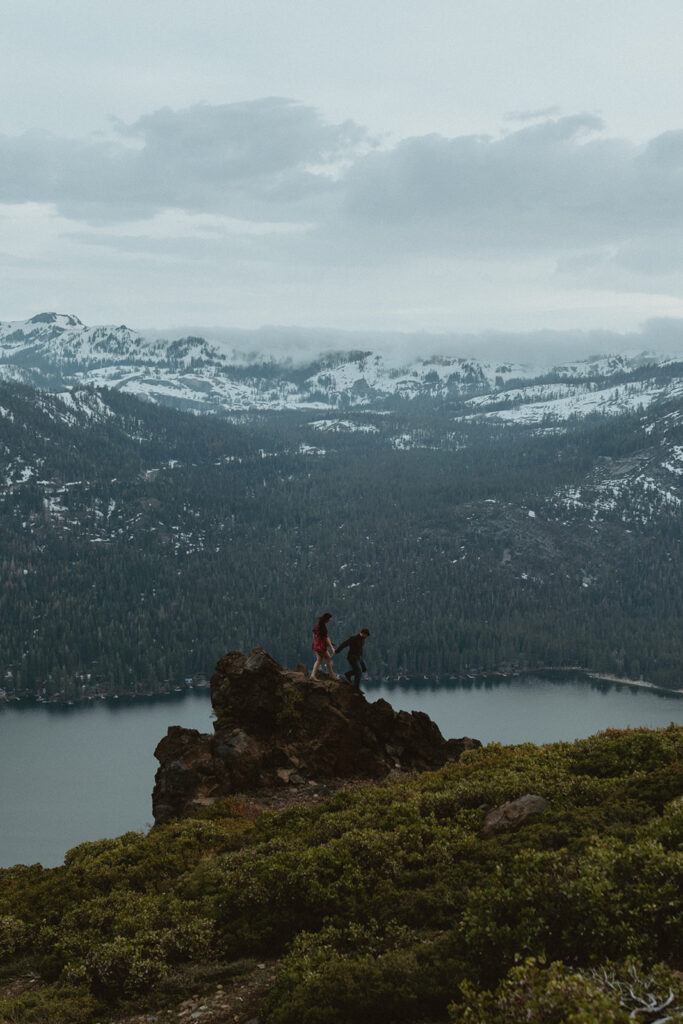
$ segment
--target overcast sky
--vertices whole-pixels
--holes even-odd
[[[0,125],[0,320],[21,319],[44,309],[75,313],[88,323],[126,323],[134,327],[302,325],[350,330],[424,332],[636,331],[648,321],[671,324],[683,315],[683,4],[678,0],[292,0],[3,0]]]

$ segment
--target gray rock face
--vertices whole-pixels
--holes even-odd
[[[549,803],[542,797],[534,794],[527,794],[517,799],[507,802],[497,808],[490,810],[486,815],[481,831],[482,838],[489,838],[499,833],[516,830],[545,811],[549,807]]]
[[[463,751],[482,744],[468,738],[445,740],[434,722],[424,713],[395,712],[385,700],[370,703],[346,681],[310,680],[306,672],[283,669],[264,649],[256,648],[248,655],[232,650],[220,660],[211,681],[211,698],[216,717],[213,736],[173,726],[154,751],[159,763],[153,795],[153,811],[156,824],[187,815],[228,795],[329,779],[380,779],[395,770],[428,770],[458,759]]]

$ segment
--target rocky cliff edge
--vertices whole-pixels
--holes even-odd
[[[154,751],[159,764],[153,794],[153,812],[156,825],[190,815],[226,796],[305,786],[314,781],[381,779],[392,771],[431,770],[458,759],[464,750],[480,746],[479,741],[466,738],[445,740],[435,723],[424,712],[396,712],[384,699],[370,703],[347,682],[328,679],[311,680],[303,666],[291,671],[282,667],[263,649],[256,648],[248,655],[232,650],[219,661],[211,681],[211,700],[216,718],[213,736],[173,725]]]

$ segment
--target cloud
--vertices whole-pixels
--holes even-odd
[[[317,310],[335,304],[338,318],[433,323],[451,321],[454,314],[479,321],[492,303],[502,317],[517,314],[537,324],[550,306],[556,323],[576,322],[577,310],[621,309],[620,316],[678,311],[681,299],[683,131],[667,131],[642,146],[610,135],[602,119],[590,113],[551,117],[552,108],[515,114],[522,126],[499,135],[417,136],[379,144],[360,123],[328,123],[316,108],[273,96],[243,103],[158,109],[129,124],[114,120],[108,135],[70,139],[47,135],[0,136],[0,203],[17,210],[32,203],[53,211],[65,244],[82,263],[90,252],[109,253],[124,276],[128,260],[156,275],[158,260],[212,274],[211,280],[238,282],[237,303],[251,274],[251,307],[261,309],[262,292],[278,296],[281,317],[318,316]]]
[[[504,121],[515,121],[524,122],[541,119],[545,119],[557,116],[561,113],[560,108],[556,106],[549,106],[544,108],[533,110],[515,111],[511,111],[505,114]]]
[[[319,199],[335,189],[338,167],[372,144],[365,129],[350,121],[332,125],[325,122],[316,109],[278,97],[247,102],[214,106],[202,104],[177,111],[161,109],[130,124],[113,121],[113,137],[69,140],[44,134],[28,134],[18,137],[0,136],[0,202],[50,202],[67,217],[93,223],[145,219],[169,207],[194,212],[207,211],[257,220],[276,220],[315,216]]]
[[[642,147],[606,136],[604,123],[591,113],[544,119],[497,138],[483,135],[411,137],[383,149],[376,146],[365,128],[352,121],[328,125],[316,109],[279,97],[241,103],[158,110],[129,124],[114,121],[112,137],[69,140],[46,135],[0,136],[0,203],[51,202],[62,216],[95,224],[148,220],[167,210],[230,217],[240,221],[307,224],[316,235],[311,252],[319,256],[327,244],[344,246],[397,252],[397,245],[436,254],[475,255],[508,250],[558,253],[601,245],[651,247],[653,236],[681,229],[683,217],[679,186],[683,169],[683,131],[666,132]]]
[[[683,359],[683,320],[679,318],[650,319],[636,330],[623,332],[607,330],[565,330],[450,332],[353,331],[315,328],[266,326],[256,329],[214,328],[193,324],[170,330],[145,331],[149,338],[170,338],[191,335],[202,336],[226,350],[236,361],[256,361],[274,354],[280,359],[284,352],[292,362],[301,364],[318,357],[321,353],[364,350],[382,353],[389,364],[401,367],[414,358],[436,356],[477,358],[494,361],[512,361],[551,368],[563,362],[607,354],[621,354],[633,357],[655,353]]]
[[[669,217],[680,222],[682,212],[673,176],[651,146],[644,154],[626,142],[602,137],[605,125],[594,115],[579,115],[541,122],[496,139],[489,136],[465,136],[451,139],[434,135],[403,140],[390,151],[374,152],[358,160],[348,175],[344,209],[351,222],[362,223],[377,236],[386,236],[393,246],[397,231],[405,232],[411,242],[457,252],[483,253],[503,249],[560,251],[579,245],[613,242],[660,225],[665,208]],[[676,162],[670,147],[666,147],[666,158]]]

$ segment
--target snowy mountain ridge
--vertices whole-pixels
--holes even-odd
[[[449,404],[463,417],[485,417],[507,422],[531,423],[597,412],[612,414],[679,397],[683,392],[683,365],[670,358],[647,353],[632,355],[607,355],[559,365],[550,370],[518,363],[451,356],[414,357],[398,368],[382,354],[370,351],[326,353],[310,365],[296,366],[289,360],[254,355],[251,362],[198,336],[173,340],[151,339],[123,325],[88,327],[74,314],[40,313],[24,321],[0,322],[0,378],[59,393],[75,387],[109,387],[177,408],[203,413],[278,410],[380,410],[401,401]]]

